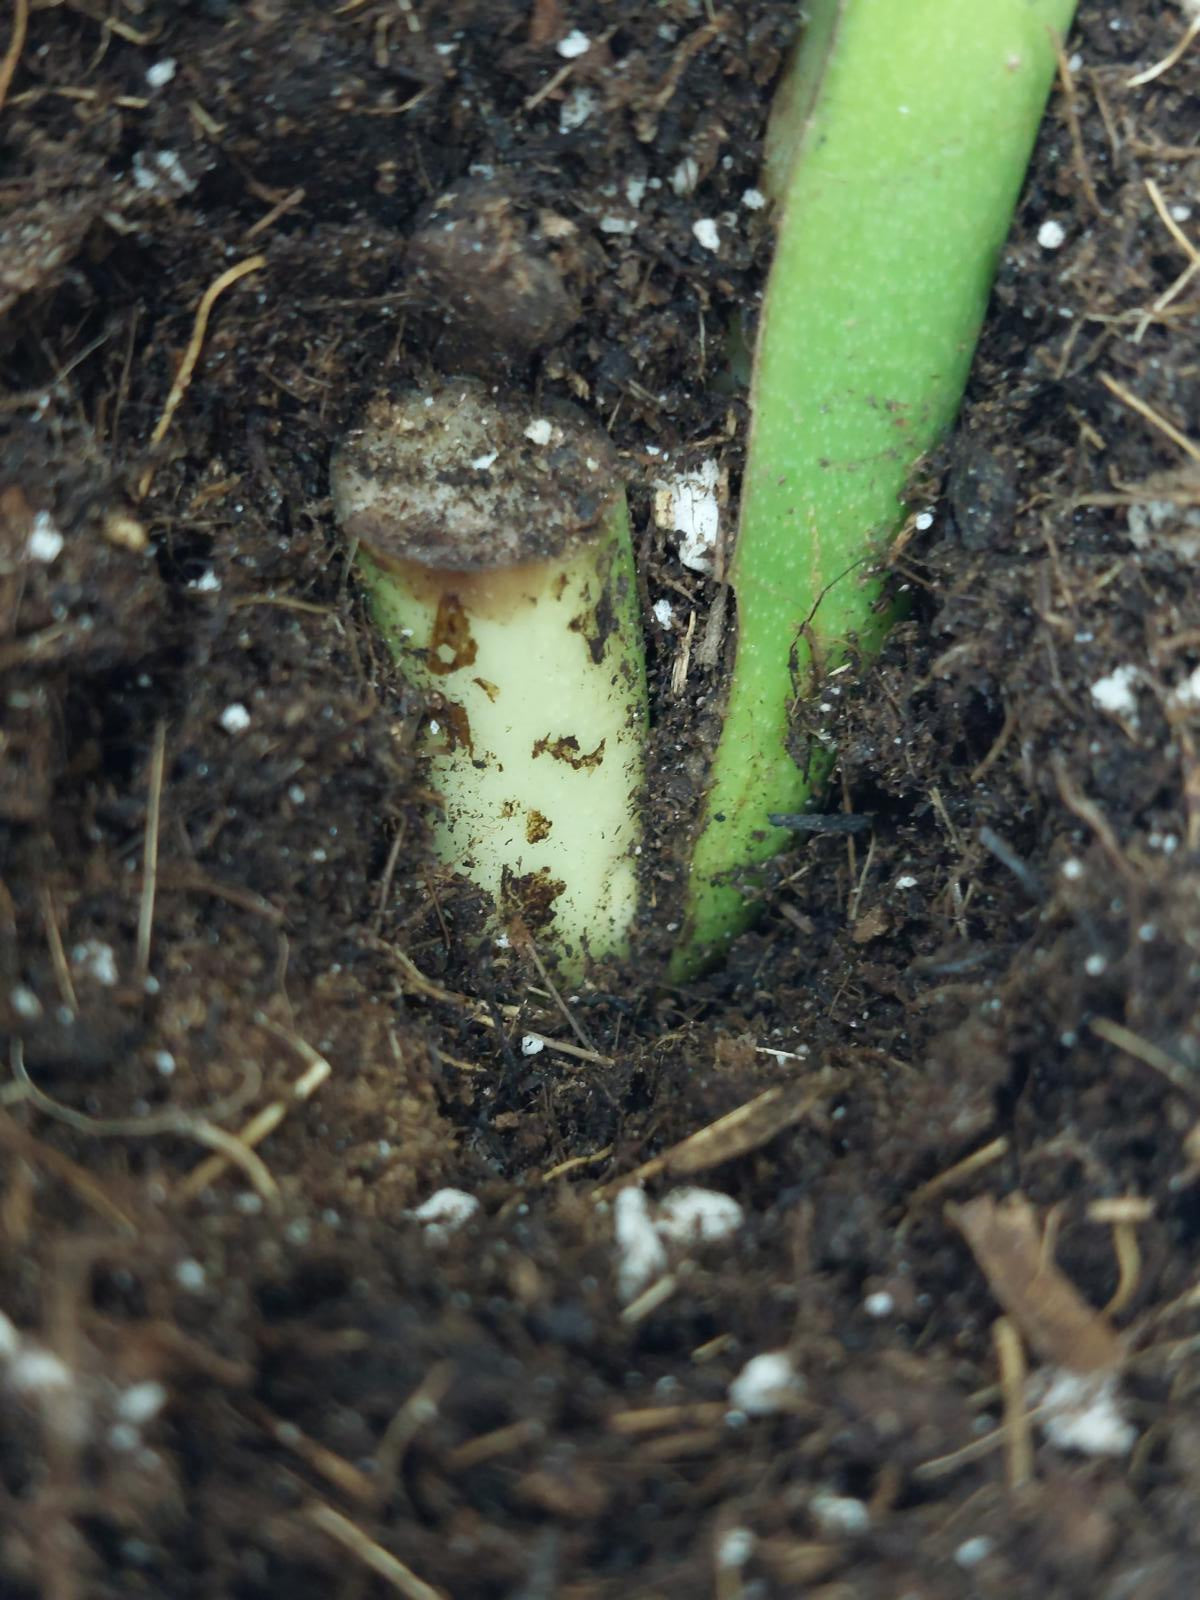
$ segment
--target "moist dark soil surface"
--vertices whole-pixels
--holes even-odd
[[[722,465],[731,526],[747,415],[735,357],[760,302],[772,221],[754,202],[767,102],[798,22],[792,0],[252,0],[17,0],[0,85],[0,1034],[0,1590],[10,1600],[679,1597],[1073,1596],[1161,1600],[1200,1592],[1200,1025],[1200,361],[1200,43],[1139,84],[1184,39],[1188,8],[1082,3],[997,283],[959,427],[924,475],[890,562],[908,617],[818,715],[841,753],[829,809],[867,817],[866,832],[802,836],[779,858],[759,922],[718,973],[684,990],[657,978],[731,644],[721,583],[690,570],[652,512],[655,480],[708,457]],[[423,709],[372,636],[328,503],[329,452],[371,394],[467,371],[592,413],[626,465],[648,618],[654,719],[643,956],[556,1000],[526,955],[473,949],[470,898],[428,858],[429,784],[413,751]],[[673,1243],[643,1280],[613,1230],[639,1222],[635,1174],[652,1211],[683,1184],[719,1191],[742,1209],[736,1232]],[[448,1185],[479,1202],[457,1230],[409,1214]],[[438,243],[448,207],[480,250]]]

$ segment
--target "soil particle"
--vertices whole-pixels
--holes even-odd
[[[448,372],[485,370],[530,356],[535,351],[559,342],[580,317],[580,297],[568,287],[569,266],[542,252],[554,240],[567,240],[576,234],[575,225],[548,212],[532,230],[520,214],[515,197],[498,183],[466,183],[438,198],[419,222],[408,249],[407,264],[423,294],[444,324],[446,333],[434,341],[437,361]]]

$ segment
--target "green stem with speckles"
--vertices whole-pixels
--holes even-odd
[[[874,650],[885,630],[876,560],[904,517],[903,492],[917,462],[950,426],[960,402],[994,273],[1056,70],[1056,42],[1070,25],[1076,0],[818,0],[776,105],[764,183],[779,208],[778,242],[762,312],[751,392],[752,422],[738,541],[730,575],[737,601],[738,643],[727,713],[691,864],[685,925],[671,964],[672,979],[685,980],[722,955],[756,910],[754,872],[788,837],[767,818],[804,809],[828,775],[833,756],[824,750],[802,771],[787,752],[790,706],[851,654]]]

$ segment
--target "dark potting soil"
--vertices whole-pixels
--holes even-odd
[[[13,39],[0,79],[0,1034],[0,1385],[0,1592],[13,1599],[442,1596],[471,1600],[1020,1596],[1168,1600],[1200,1589],[1197,1238],[1200,1231],[1200,599],[1200,365],[1197,361],[1200,43],[1171,59],[1195,6],[1082,4],[996,287],[960,425],[924,475],[888,566],[910,605],[879,662],[822,687],[797,711],[796,750],[833,738],[841,760],[827,809],[868,819],[864,831],[799,834],[774,867],[762,919],[720,972],[684,991],[657,980],[731,645],[722,585],[682,564],[675,530],[654,520],[655,483],[713,459],[731,527],[747,413],[736,373],[770,258],[770,216],[754,203],[766,106],[799,16],[791,0],[351,0],[337,8],[299,0],[33,0],[4,8]],[[525,956],[466,957],[473,906],[427,859],[431,797],[412,746],[421,711],[368,630],[327,501],[329,449],[372,391],[465,370],[588,410],[608,428],[628,471],[651,654],[654,722],[643,959],[557,1004]],[[639,1171],[653,1204],[684,1182],[732,1196],[744,1220],[729,1238],[670,1247],[666,1273],[631,1291],[612,1209],[621,1180]],[[437,1235],[407,1214],[446,1184],[479,1200],[472,1221]],[[784,1352],[791,1381],[758,1409],[732,1382],[761,1353]],[[447,251],[435,225],[457,203],[481,250]],[[1067,1402],[1025,1387],[1091,1366]]]

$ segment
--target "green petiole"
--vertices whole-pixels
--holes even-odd
[[[803,772],[786,750],[791,705],[849,656],[875,650],[885,629],[877,564],[904,515],[903,493],[916,463],[949,427],[959,406],[993,277],[1056,69],[1056,42],[1070,24],[1076,0],[817,0],[773,117],[765,182],[779,208],[778,242],[762,312],[752,384],[752,428],[731,581],[737,600],[737,652],[725,721],[691,864],[684,932],[671,960],[671,977],[681,982],[719,958],[756,910],[754,870],[787,840],[768,815],[802,811],[827,778],[832,756],[823,749]]]

